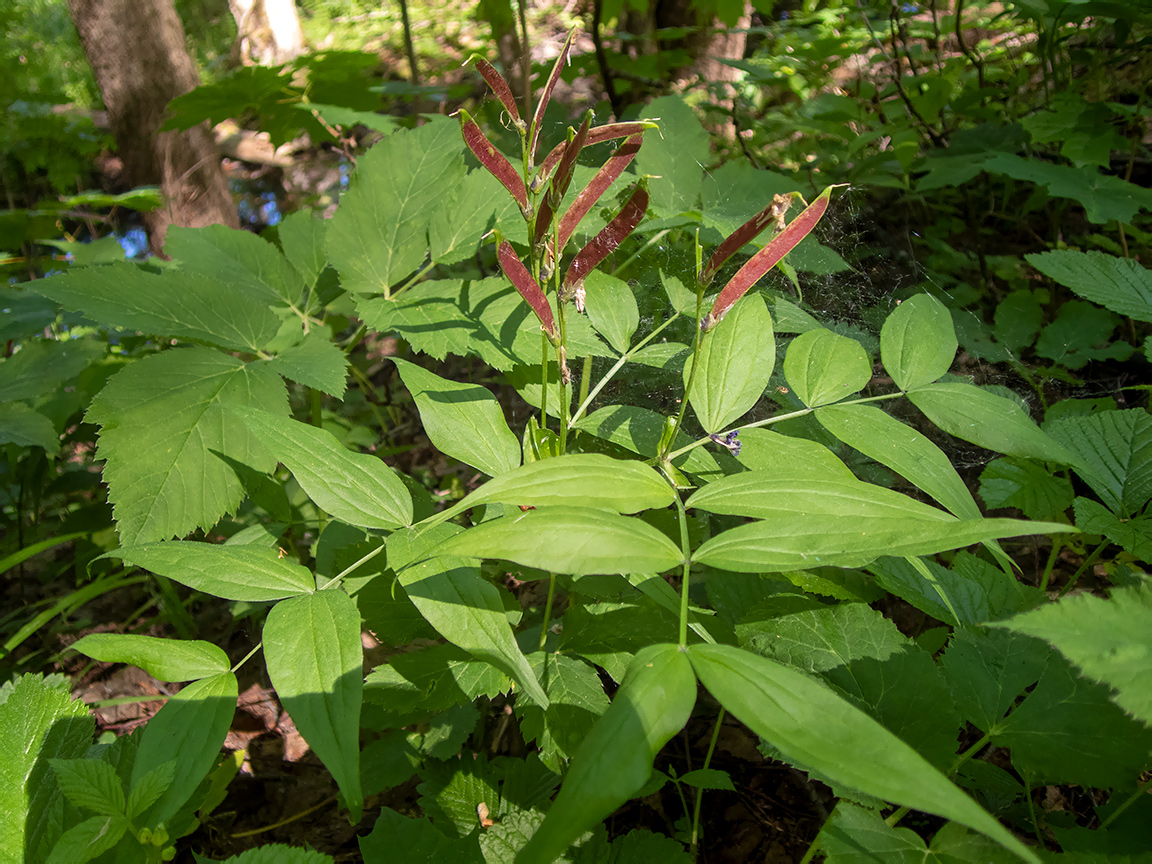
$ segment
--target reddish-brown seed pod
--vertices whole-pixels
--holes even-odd
[[[699,276],[699,282],[705,286],[709,285],[716,272],[729,258],[762,232],[770,224],[776,223],[778,230],[784,230],[783,218],[794,198],[799,197],[799,193],[791,193],[787,195],[774,195],[771,203],[728,237],[718,246]]]
[[[497,250],[498,260],[505,275],[533,309],[549,339],[553,341],[558,338],[558,332],[550,305],[544,293],[521,260],[510,243],[502,239],[498,244]]]
[[[635,190],[618,215],[591,241],[578,253],[570,265],[566,273],[562,290],[563,296],[570,296],[590,272],[623,242],[639,223],[645,214],[649,200],[646,179],[642,179],[636,186]]]
[[[494,94],[501,102],[504,108],[512,118],[513,122],[518,125],[522,124],[517,105],[507,80],[487,61],[481,58],[476,58],[476,68],[487,83]]]
[[[531,158],[535,158],[538,140],[546,108],[556,84],[559,79],[562,69],[568,59],[576,30],[574,27],[569,33],[556,60],[547,82],[538,102],[533,118],[530,132],[531,136],[529,153]]]
[[[464,109],[459,109],[457,113],[460,118],[462,135],[467,146],[485,168],[507,189],[523,210],[528,206],[527,193],[521,176],[504,156],[496,150],[476,123]]]
[[[555,206],[559,205],[571,182],[577,159],[587,137],[593,115],[593,111],[588,111],[580,128],[571,139],[551,184],[551,188],[540,203],[535,228],[535,241],[539,242],[550,226],[555,212]]]
[[[586,147],[611,140],[630,137],[642,133],[646,130],[659,128],[655,122],[649,121],[612,123],[590,129],[585,145]],[[542,163],[534,182],[536,188],[540,188],[545,180],[549,177],[563,156],[568,142],[561,142],[555,146]]]
[[[622,173],[635,157],[643,142],[643,135],[635,134],[624,141],[621,145],[605,163],[585,188],[577,196],[563,216],[558,226],[558,249],[561,254],[579,223],[611,185]]]
[[[701,322],[702,329],[708,330],[715,326],[741,297],[769,270],[794,249],[797,244],[812,231],[829,206],[831,190],[836,187],[830,186],[790,223],[769,243],[744,264],[721,291],[711,311]]]

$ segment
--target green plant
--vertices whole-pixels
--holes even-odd
[[[897,844],[923,857],[925,842],[897,824],[910,807],[947,819],[931,849],[989,860],[1041,859],[996,817],[1045,839],[1029,792],[1039,782],[1130,790],[1147,763],[1150,732],[1040,639],[982,626],[1033,608],[1043,598],[1019,582],[999,539],[1074,530],[1066,524],[985,517],[944,452],[923,433],[876,406],[906,399],[940,431],[1005,455],[1070,467],[1091,483],[1099,471],[1084,450],[1039,429],[1015,401],[947,376],[958,346],[949,310],[926,294],[902,302],[882,324],[877,351],[891,384],[881,383],[864,343],[829,330],[780,294],[753,286],[777,266],[786,285],[821,263],[822,248],[806,238],[832,203],[831,187],[788,223],[793,194],[778,177],[702,171],[708,137],[681,100],[658,99],[638,122],[593,128],[590,115],[540,159],[546,104],[570,46],[566,43],[529,121],[494,68],[478,63],[520,141],[519,159],[506,157],[467,113],[395,132],[359,159],[353,184],[330,223],[296,213],[279,226],[280,249],[255,235],[218,228],[170,230],[171,265],[121,263],[77,269],[33,283],[32,290],[99,325],[154,335],[95,395],[85,417],[100,427],[99,452],[122,546],[106,555],[211,596],[261,608],[265,667],[284,707],[337,782],[351,821],[359,822],[366,795],[420,772],[422,820],[384,810],[361,850],[381,861],[399,843],[456,861],[597,861],[620,855],[685,857],[674,841],[637,831],[609,841],[601,822],[629,799],[658,790],[675,769],[653,772],[664,745],[711,699],[760,737],[762,750],[830,784],[841,802],[817,841],[828,857]],[[101,633],[73,646],[94,659],[137,664],[162,680],[192,681],[147,724],[127,774],[115,747],[84,756],[79,733],[67,752],[42,728],[12,801],[20,825],[58,807],[63,814],[22,839],[29,860],[74,853],[69,839],[101,817],[121,830],[115,855],[161,854],[202,812],[236,697],[235,663],[204,642]],[[348,449],[320,397],[342,398],[350,370],[366,402],[379,396],[355,362],[369,332],[397,334],[430,357],[478,357],[523,396],[531,414],[514,430],[487,386],[450,380],[407,358],[391,359],[429,440],[446,462],[491,478],[436,514],[425,489],[377,457]],[[491,700],[508,704],[533,755],[455,760]],[[701,774],[677,776],[691,852],[698,850],[703,789],[723,787],[708,755]],[[849,447],[902,477],[911,495],[861,480],[818,438]],[[870,604],[888,592],[943,624],[911,640]],[[628,369],[680,397],[594,406]],[[432,635],[442,643],[396,656],[363,675],[362,626],[391,646]],[[548,586],[526,611],[507,592],[508,575]],[[38,787],[102,814],[92,818],[29,795]],[[1124,708],[1140,697],[1130,675],[1088,674],[1118,685]],[[1016,777],[978,756],[990,745],[1009,747]],[[601,142],[624,139],[596,168],[580,163]],[[41,694],[59,718],[79,712],[66,698]],[[5,745],[37,737],[0,723]],[[102,792],[78,799],[82,771]],[[285,378],[309,423],[294,420]],[[943,563],[924,557],[982,544]],[[1076,730],[1094,722],[1108,730],[1100,740]],[[662,317],[637,338],[642,313]],[[468,171],[460,136],[482,168]],[[755,420],[766,397],[781,410]],[[610,701],[598,669],[619,685]],[[477,363],[473,379],[495,380]]]

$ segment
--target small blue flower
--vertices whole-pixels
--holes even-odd
[[[742,448],[742,444],[738,439],[738,431],[734,430],[723,436],[714,432],[710,437],[712,441],[728,449],[734,457],[739,457]]]

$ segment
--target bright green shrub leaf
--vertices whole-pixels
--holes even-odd
[[[268,614],[263,631],[264,654],[270,680],[296,727],[336,780],[354,824],[359,820],[363,803],[359,773],[359,722],[363,690],[363,650],[360,634],[360,618],[353,600],[340,590],[332,589],[279,602]]]
[[[1109,507],[1124,518],[1139,511],[1152,495],[1152,418],[1144,409],[1128,409],[1060,419],[1046,424],[1044,429],[1051,437],[1077,455],[1092,470],[1082,473],[1083,478]]]
[[[123,816],[95,816],[76,825],[63,834],[57,842],[47,860],[47,864],[79,864],[100,856],[115,846],[128,828],[129,824]]]
[[[992,744],[1011,748],[1013,765],[1017,771],[1030,773],[1034,783],[1074,784],[1102,788],[1123,788],[1148,767],[1152,750],[1152,729],[1133,719],[1109,699],[1109,688],[1080,676],[1057,654],[1048,664],[1035,688],[1001,725],[1001,731],[993,737]]]
[[[187,681],[227,672],[231,665],[226,654],[218,647],[205,641],[186,641],[128,634],[92,633],[71,644],[70,648],[102,662],[126,663],[140,667],[161,681]]]
[[[1000,152],[980,164],[982,170],[1044,185],[1051,196],[1076,200],[1084,207],[1088,220],[1101,225],[1113,219],[1129,224],[1140,209],[1152,209],[1152,194],[1146,189],[1115,176],[1102,174],[1090,167],[1079,169],[1035,159],[1028,159],[1009,153]]]
[[[348,372],[348,362],[343,352],[321,331],[312,331],[298,344],[281,352],[267,364],[269,369],[288,378],[341,399],[346,389],[346,379]]]
[[[955,626],[970,626],[1001,618],[1033,605],[1041,599],[1035,589],[1023,585],[995,566],[967,552],[961,552],[953,559],[949,569],[929,559],[922,560],[932,579],[925,578],[923,572],[906,559],[885,556],[867,568],[882,589],[899,597],[937,620]]]
[[[180,262],[181,271],[203,277],[219,285],[228,292],[261,299],[266,303],[298,305],[305,286],[301,276],[275,246],[250,231],[230,229],[220,224],[199,228],[172,227],[166,236],[164,251]]]
[[[597,719],[610,705],[596,670],[583,661],[561,654],[536,652],[528,658],[539,680],[547,682],[548,708],[517,701],[514,706],[521,721],[521,732],[526,740],[534,740],[539,748],[541,761],[558,775],[591,729]]]
[[[102,816],[116,816],[125,814],[126,802],[123,786],[112,765],[98,760],[88,759],[51,759],[50,764],[56,776],[58,786],[65,797],[76,807],[92,811]]]
[[[1097,533],[1102,534],[1142,561],[1152,560],[1152,519],[1145,517],[1122,520],[1098,503],[1090,499],[1079,497],[1074,501],[1074,515],[1077,528],[1084,533]]]
[[[1029,518],[1054,520],[1062,517],[1066,510],[1072,505],[1073,491],[1071,481],[1049,473],[1042,464],[1034,460],[1007,458],[998,458],[989,462],[980,476],[980,494],[988,508],[1017,507]]]
[[[992,864],[1014,864],[1019,858],[981,835],[973,833],[957,823],[948,823],[938,831],[928,846],[912,829],[888,826],[881,813],[841,800],[821,830],[818,841],[828,864],[871,864],[882,861],[886,864]]]
[[[284,217],[277,227],[281,250],[288,261],[296,270],[303,282],[305,288],[312,288],[327,265],[325,245],[328,220],[321,218],[318,213],[308,210],[299,210]],[[290,296],[291,290],[284,293]]]
[[[365,859],[382,864],[408,864],[413,861],[422,861],[431,864],[485,864],[476,833],[459,839],[447,837],[426,818],[409,818],[386,807],[381,810],[371,834],[358,838],[360,850]]]
[[[955,523],[955,518],[940,510],[888,489],[857,480],[819,479],[804,471],[797,477],[789,477],[785,468],[783,474],[767,471],[751,471],[729,476],[713,482],[693,494],[685,503],[685,507],[702,509],[711,512],[762,519],[776,519],[798,514],[807,517],[833,517],[848,520],[859,518],[925,520]]]
[[[670,506],[675,498],[671,488],[652,468],[639,462],[615,459],[599,454],[568,454],[561,456],[529,463],[489,481],[449,509],[436,515],[433,525],[481,504],[500,503],[527,507],[554,504],[566,504],[614,510],[620,513],[631,513]]]
[[[1083,464],[1079,458],[1040,430],[1016,402],[966,383],[953,382],[930,384],[909,392],[908,397],[934,424],[951,435],[982,447],[1011,456],[1028,457],[1071,465]]]
[[[1084,252],[1064,250],[1025,255],[1025,260],[1041,272],[1072,290],[1081,297],[1127,317],[1152,323],[1152,273],[1133,259],[1122,258],[1095,251]]]
[[[848,520],[841,516],[793,514],[741,526],[720,533],[701,545],[693,556],[693,562],[738,572],[778,572],[822,566],[860,567],[883,555],[902,556],[926,555],[1000,538],[1072,531],[1069,525],[1001,519],[934,521],[904,517],[881,517],[855,516]]]
[[[49,763],[52,758],[74,759],[83,757],[91,743],[95,724],[84,702],[71,699],[66,690],[48,685],[39,675],[22,675],[0,692],[4,700],[0,705],[0,811],[6,815],[0,822],[0,847],[10,861],[34,860],[34,853],[42,844],[53,840],[53,810],[58,804],[59,790]],[[59,835],[60,826],[57,822],[54,834]]]
[[[136,360],[113,376],[88,409],[87,420],[101,425],[98,456],[106,461],[104,473],[122,544],[128,545],[184,535],[198,527],[208,527],[240,504],[244,496],[241,482],[229,459],[268,474],[276,464],[265,448],[227,408],[231,406],[248,406],[279,414],[287,413],[287,398],[280,378],[266,369],[203,347],[168,351]]]
[[[948,680],[955,702],[963,717],[984,732],[992,733],[1001,729],[1003,717],[1024,689],[1037,683],[1053,651],[1040,640],[1001,631],[970,628],[963,628],[955,632],[940,662],[941,669]]]
[[[622,353],[627,351],[631,338],[639,324],[639,312],[634,294],[628,283],[595,269],[586,278],[584,282],[586,312],[591,323],[613,348]]]
[[[344,289],[354,293],[384,293],[422,264],[427,253],[429,224],[465,177],[464,146],[456,123],[431,123],[412,130],[394,132],[359,158],[350,189],[342,195],[339,209],[328,224],[326,253],[340,274]]]
[[[689,718],[696,699],[696,683],[689,660],[676,645],[654,645],[639,651],[607,711],[598,720],[577,751],[564,782],[542,825],[516,857],[516,864],[551,864],[579,837],[639,792],[650,778],[655,757],[671,737],[681,730]]]
[[[452,192],[452,198],[443,202],[433,214],[429,226],[430,259],[441,265],[458,263],[474,255],[492,217],[506,193],[498,180],[486,170],[476,170],[469,173]]]
[[[309,849],[289,846],[285,844],[267,844],[230,857],[225,860],[224,864],[331,864],[334,860],[332,856]]]
[[[689,400],[700,424],[710,433],[719,432],[749,411],[761,396],[773,371],[775,360],[775,339],[771,318],[762,295],[753,292],[744,298],[703,338]],[[683,373],[686,386],[692,364],[686,362]]]
[[[546,507],[485,522],[447,540],[432,550],[432,554],[503,559],[553,572],[580,575],[593,574],[660,573],[682,564],[682,553],[663,533],[637,518],[621,516],[604,510],[566,506]]]
[[[392,657],[387,664],[376,667],[366,678],[365,698],[381,706],[394,718],[393,727],[406,725],[411,722],[424,722],[430,713],[445,710],[456,704],[471,703],[482,695],[491,698],[508,691],[513,684],[507,675],[487,662],[475,658],[453,645],[442,644]]]
[[[673,215],[696,209],[702,185],[703,167],[709,160],[709,138],[692,109],[678,96],[664,96],[651,101],[641,113],[640,119],[660,121],[660,135],[648,134],[634,162],[637,174],[650,176],[651,209],[659,215]]]
[[[614,405],[599,409],[578,422],[575,427],[596,436],[612,442],[642,456],[651,457],[656,454],[666,419],[652,410],[630,405]],[[699,446],[673,460],[673,465],[683,470],[698,474],[719,473],[719,468],[712,456]],[[674,443],[677,448],[689,445],[692,440],[680,430]]]
[[[471,654],[492,664],[506,673],[538,704],[547,707],[548,699],[516,641],[510,625],[498,589],[480,577],[478,569],[458,560],[434,558],[403,570],[398,577],[412,603],[436,630],[449,641]]]
[[[410,524],[413,518],[411,495],[399,477],[380,458],[348,451],[330,432],[281,416],[255,410],[236,410],[247,428],[262,441],[275,458],[288,468],[309,497],[323,510],[348,524],[368,528],[392,528]]]
[[[126,811],[128,818],[135,819],[153,805],[172,784],[175,778],[176,760],[173,759],[163,763],[149,771],[134,782],[130,791],[126,806]]]
[[[150,719],[145,727],[132,768],[130,787],[136,786],[150,772],[174,759],[173,782],[147,811],[143,819],[148,825],[168,820],[189,800],[215,763],[235,713],[238,693],[236,677],[230,671],[191,683],[174,696]]]
[[[872,375],[872,366],[862,346],[857,341],[822,328],[801,334],[790,343],[784,361],[784,372],[789,384],[804,405],[814,407],[839,401],[857,392],[868,383]]]
[[[0,445],[9,443],[21,446],[33,446],[42,447],[50,455],[55,455],[60,445],[59,437],[51,420],[20,402],[0,402]]]
[[[485,387],[448,381],[410,362],[392,358],[406,387],[412,395],[420,412],[423,427],[431,442],[442,452],[492,476],[497,476],[520,466],[520,444],[507,425],[501,407],[493,395]]]
[[[1146,685],[1152,654],[1152,591],[1145,585],[1115,589],[1108,600],[1087,594],[1072,596],[996,624],[1012,631],[1040,638],[1054,645],[1086,675],[1113,688],[1112,700],[1147,725],[1152,727],[1152,693]]]
[[[963,518],[979,518],[981,513],[971,494],[945,454],[924,435],[874,406],[864,405],[823,406],[814,413],[822,426],[846,444],[895,471],[936,500],[954,514]]]
[[[694,645],[686,651],[701,681],[729,712],[791,759],[814,768],[835,781],[869,795],[948,818],[977,830],[1034,864],[1040,860],[999,823],[899,738],[827,687],[793,669],[732,646]]]
[[[847,603],[739,624],[736,629],[741,646],[777,662],[785,663],[822,679],[847,700],[870,715],[940,770],[947,770],[955,759],[956,741],[962,720],[952,705],[948,687],[929,654],[899,632],[895,625],[865,603]]]
[[[774,471],[796,477],[802,472],[826,479],[856,480],[855,475],[835,454],[824,445],[806,438],[793,437],[762,428],[753,428],[739,431],[742,447],[740,462],[753,471]]]
[[[888,316],[881,330],[881,355],[885,368],[902,391],[934,382],[947,372],[955,356],[958,345],[951,315],[939,300],[927,294],[919,294],[905,301]]]
[[[268,300],[198,274],[171,272],[160,275],[147,272],[135,264],[118,263],[98,267],[80,268],[32,283],[33,289],[72,311],[78,311],[99,324],[158,335],[203,341],[234,350],[254,352],[265,346],[279,330],[281,320],[269,309]]]
[[[1117,316],[1097,306],[1078,300],[1068,300],[1062,304],[1056,319],[1045,327],[1036,343],[1035,350],[1039,357],[1050,360],[1069,369],[1081,369],[1091,361],[1114,360],[1127,360],[1136,349],[1125,341],[1112,341],[1111,336],[1120,322]]]
[[[316,584],[309,570],[290,560],[281,559],[277,550],[244,546],[231,546],[189,541],[170,541],[121,548],[107,554],[200,591],[229,600],[264,602],[314,592]]]
[[[106,346],[94,340],[80,339],[60,341],[35,338],[22,344],[19,351],[0,362],[0,402],[40,399],[65,383],[73,384],[81,372],[108,351]],[[36,280],[36,286],[49,280]]]

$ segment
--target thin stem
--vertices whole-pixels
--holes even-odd
[[[640,256],[643,252],[670,232],[671,229],[664,229],[655,234],[639,248],[627,259],[612,270],[613,275],[619,276],[622,271],[626,270],[629,265]]]
[[[691,835],[691,855],[695,861],[699,836],[699,825],[703,794],[705,790],[697,787],[693,816]],[[719,734],[725,715],[725,710],[722,706],[719,712],[706,756],[702,767],[706,770],[709,766],[717,743]]]
[[[386,545],[382,545],[370,551],[344,570],[324,584],[319,587],[318,590],[325,590],[341,580],[365,563],[369,561],[384,551]]]
[[[572,417],[572,424],[577,423],[580,418],[606,385],[625,363],[669,325],[679,317],[679,313],[674,313],[672,316],[618,359],[616,363],[587,396],[583,397],[579,407]]]
[[[1026,781],[1026,799],[1028,807],[1029,816],[1033,829],[1034,835],[1042,850],[1047,847],[1040,828],[1035,806],[1032,796],[1033,790],[1030,783]]]
[[[229,670],[234,674],[253,656],[262,648],[262,641],[255,646],[239,661]]]
[[[548,632],[548,626],[551,616],[554,600],[556,581],[556,576],[554,573],[549,575],[549,586],[538,645],[538,650],[544,651]]]
[[[1040,591],[1046,591],[1050,581],[1055,564],[1058,559],[1059,553],[1063,546],[1062,542],[1058,538],[1054,542],[1048,558],[1046,564],[1039,587]]]
[[[549,343],[546,335],[542,333],[542,383],[540,413],[540,429],[546,428],[547,420],[547,406],[549,351]]]
[[[1101,823],[1099,830],[1103,831],[1137,800],[1141,795],[1145,794],[1152,784],[1152,778],[1150,778],[1137,786],[1135,791],[1114,811],[1104,820]]]
[[[1061,590],[1056,599],[1058,600],[1064,597],[1075,585],[1080,576],[1092,565],[1099,556],[1110,541],[1106,538],[1089,555]]]
[[[414,285],[436,266],[436,261],[431,261],[422,267],[399,288],[390,293],[385,294],[386,299],[394,299],[406,291]]]
[[[589,385],[592,372],[592,356],[585,357],[581,374],[579,400],[581,405],[585,405],[585,401],[588,397]]]
[[[704,335],[700,325],[703,314],[703,306],[705,287],[698,279],[696,289],[697,301],[695,317],[696,322],[692,352],[691,364],[680,407],[672,433],[668,437],[663,451],[657,455],[661,461],[668,461],[673,457],[667,452],[673,445],[682,426],[688,404],[691,391],[697,372]]]
[[[683,559],[681,597],[678,628],[678,644],[682,647],[687,647],[691,553],[687,521],[687,514],[674,480],[666,463],[662,463],[659,468],[673,488],[680,530],[681,549]]]

